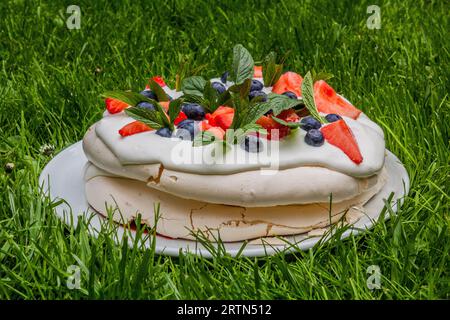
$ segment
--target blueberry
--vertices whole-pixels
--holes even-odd
[[[188,119],[180,122],[177,126],[177,130],[175,134],[175,136],[182,139],[183,140],[193,140],[195,133],[195,126],[196,122],[194,120]]]
[[[150,110],[156,110],[154,105],[151,103],[147,102],[143,101],[145,102],[141,102],[136,105],[136,107],[142,108]]]
[[[263,145],[261,141],[258,137],[251,135],[247,135],[249,136],[246,136],[244,141],[241,145],[241,147],[245,149],[248,152],[254,153],[261,152],[263,149]]]
[[[339,120],[343,118],[342,117],[336,114],[329,114],[325,116],[325,119],[329,122],[334,122]]]
[[[226,84],[228,76],[229,76],[229,71],[225,71],[221,76],[220,79],[222,83]]]
[[[283,95],[284,95],[290,98],[291,99],[297,100],[297,98],[296,94],[290,91],[287,91],[282,94]]]
[[[182,107],[182,110],[186,115],[188,119],[198,120],[202,120],[205,116],[205,111],[203,107],[198,104],[192,103],[184,103]]]
[[[213,88],[219,93],[217,94],[221,94],[226,91],[226,88],[222,83],[218,82],[212,82],[212,88]]]
[[[158,129],[155,133],[162,137],[169,138],[172,136],[172,132],[169,128],[165,127]]]
[[[158,101],[156,94],[152,91],[148,89],[141,91],[140,94],[146,96],[147,98],[152,99]]]
[[[308,131],[314,129],[318,129],[321,127],[321,123],[317,120],[314,118],[310,116],[309,116],[302,118],[300,121],[300,126],[303,130]]]
[[[263,88],[263,83],[259,82],[261,81],[256,80],[252,80],[250,91],[261,91]]]
[[[267,100],[267,94],[261,91],[251,91],[249,94],[249,99],[252,100],[254,98],[259,96],[263,98],[259,101],[261,102],[266,102]]]
[[[305,138],[305,142],[309,145],[317,147],[321,146],[324,142],[324,138],[320,130],[316,129],[310,129],[306,134]]]

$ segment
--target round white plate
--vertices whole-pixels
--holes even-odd
[[[84,167],[88,161],[82,149],[82,142],[80,141],[62,151],[49,162],[40,175],[39,182],[45,195],[56,201],[61,199],[66,200],[55,208],[56,214],[68,224],[76,227],[79,216],[91,217],[89,228],[92,235],[96,235],[104,218],[89,207],[85,196]],[[403,204],[403,197],[409,192],[409,177],[403,165],[391,152],[387,151],[386,164],[388,176],[388,181],[379,193],[370,200],[365,206],[366,215],[357,221],[352,228],[348,229],[342,234],[342,238],[362,232],[372,227],[379,217],[389,196],[394,193],[390,205],[393,211],[397,211],[397,206]],[[296,250],[293,245],[302,250],[309,250],[322,238],[318,237],[308,237],[304,235],[283,237],[290,243],[258,245],[247,244],[241,251],[244,242],[226,243],[222,244],[230,255],[234,256],[241,252],[245,256],[263,256],[273,254],[284,250],[287,252]],[[197,242],[192,240],[172,239],[156,236],[156,253],[178,257],[180,249],[201,255],[205,257],[211,257],[210,251]],[[117,239],[121,239],[126,229],[119,226]],[[150,239],[144,244],[150,247]],[[390,217],[387,210],[385,217]],[[129,238],[131,244],[133,239]],[[132,235],[136,234],[131,230]]]

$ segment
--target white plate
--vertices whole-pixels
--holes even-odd
[[[57,215],[70,225],[76,226],[80,215],[90,216],[96,214],[91,218],[89,228],[92,235],[98,234],[103,217],[93,211],[89,206],[85,197],[84,168],[87,161],[82,148],[82,142],[80,141],[62,151],[49,162],[40,175],[39,182],[45,192],[45,195],[56,201],[61,199],[66,200],[55,208]],[[354,224],[352,228],[347,230],[342,234],[342,238],[365,231],[373,226],[385,205],[385,200],[389,198],[390,194],[394,193],[391,203],[392,210],[396,211],[398,205],[403,204],[403,198],[409,191],[409,177],[403,165],[391,152],[387,151],[386,165],[388,176],[388,181],[379,193],[370,200],[365,206],[366,215]],[[211,253],[200,244],[195,241],[189,240],[172,239],[156,236],[156,252],[164,255],[178,256],[180,249],[201,255],[205,257],[211,257]],[[284,250],[288,252],[296,249],[286,243],[282,245],[246,245],[241,254],[245,256],[265,256]],[[318,237],[307,237],[303,235],[285,237],[289,242],[302,250],[309,250],[322,238]],[[239,252],[244,242],[224,243],[227,253],[234,256]],[[121,239],[125,229],[119,226],[117,239]],[[150,247],[150,240],[144,244]],[[386,219],[390,214],[386,212]]]

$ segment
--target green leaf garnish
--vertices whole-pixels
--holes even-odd
[[[313,80],[312,79],[311,73],[308,71],[303,80],[301,88],[302,90],[302,95],[305,106],[308,110],[310,113],[310,115],[323,124],[327,122],[324,117],[321,116],[318,111],[316,105],[314,98]]]
[[[184,94],[195,95],[203,97],[203,93],[206,82],[206,81],[203,77],[199,76],[192,76],[182,80],[181,86],[181,90],[182,90]]]
[[[130,107],[125,110],[125,113],[132,118],[136,120],[146,124],[152,128],[155,129],[159,129],[165,127],[165,124],[163,118],[158,111],[137,107]]]
[[[305,105],[303,99],[299,99],[295,100],[283,95],[272,93],[271,92],[268,96],[268,100],[266,103],[270,105],[270,106],[269,110],[273,110],[272,111],[275,116],[279,114],[283,111],[289,109],[294,108],[301,105]]]
[[[316,72],[313,68],[311,72],[312,74],[312,78],[314,83],[320,80],[324,80],[325,81],[330,79],[334,77],[334,75],[330,73],[324,72]]]
[[[183,101],[182,97],[177,99],[173,100],[169,103],[168,115],[169,115],[171,125],[173,131],[174,122],[178,115],[179,115]]]
[[[156,95],[158,99],[158,101],[169,101],[169,97],[159,84],[152,79],[150,79],[149,84],[150,88]]]
[[[296,128],[300,127],[300,123],[298,122],[288,122],[282,119],[278,118],[274,116],[273,115],[272,120],[273,120],[282,125],[286,126],[290,128]]]
[[[282,74],[283,66],[282,64],[277,64],[276,62],[276,58],[277,56],[275,52],[271,52],[264,58],[262,68],[263,66],[263,77],[264,85],[268,87],[268,86],[272,86],[277,82],[281,75]]]
[[[158,129],[163,127],[167,127],[173,130],[174,128],[173,122],[168,119],[162,106],[156,101],[138,93],[133,92],[117,91],[108,91],[101,95],[104,98],[112,98],[126,103],[132,107],[125,109],[125,113],[129,116],[136,120],[140,121],[148,125],[154,129]],[[148,102],[155,106],[155,110],[149,110],[144,108],[136,107],[140,102]],[[176,100],[172,101],[174,103],[178,103]],[[176,107],[174,105],[172,108]],[[170,110],[170,104],[169,107]]]
[[[244,48],[240,43],[233,48],[233,62],[232,66],[233,76],[234,83],[238,85],[243,83],[247,79],[252,78],[254,71],[254,61],[251,55],[246,48]]]

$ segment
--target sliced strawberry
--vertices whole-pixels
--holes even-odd
[[[213,112],[212,116],[214,117],[220,114],[229,113],[234,113],[234,109],[230,107],[224,106],[220,106]]]
[[[356,108],[341,97],[335,92],[335,90],[324,81],[320,80],[314,84],[314,96],[318,111],[324,113],[330,114],[331,113],[337,114],[342,116],[346,116],[354,119],[358,118],[361,112],[360,110]]]
[[[216,124],[214,118],[211,113],[206,113],[205,118],[207,120],[210,125],[215,126]]]
[[[177,125],[182,121],[187,119],[187,118],[186,114],[182,111],[181,110],[177,117],[174,121],[174,124]]]
[[[336,121],[331,123],[325,126],[320,129],[325,139],[331,144],[341,149],[351,160],[357,164],[360,164],[363,160],[359,147],[355,138],[351,130],[348,126],[343,119]]]
[[[294,72],[289,71],[289,72],[284,73],[274,85],[272,89],[272,92],[279,94],[281,94],[287,91],[290,91],[294,93],[298,96],[301,96],[301,86],[303,79],[300,75]]]
[[[262,78],[263,76],[262,70],[262,66],[254,66],[254,72],[253,77],[256,78]]]
[[[270,140],[277,140],[282,138],[288,135],[290,131],[289,127],[284,126],[273,120],[271,116],[261,116],[256,122],[256,124],[260,124],[263,128],[267,130],[267,139]],[[278,130],[278,132],[276,131],[271,131],[274,130]]]
[[[111,98],[106,98],[105,101],[106,109],[107,109],[109,113],[113,114],[118,113],[122,111],[129,106],[128,105],[128,104],[119,100],[118,100]]]
[[[216,126],[220,127],[224,130],[227,130],[231,125],[233,121],[234,116],[234,112],[232,113],[223,113],[219,114],[214,117],[214,121],[216,125]]]
[[[126,125],[119,130],[119,134],[123,137],[133,135],[139,133],[154,130],[145,124],[139,121],[135,121]]]
[[[225,136],[225,132],[222,128],[218,127],[212,127],[206,130],[206,131],[211,133],[212,134],[218,139],[219,139],[223,140],[224,134]]]
[[[153,80],[157,83],[162,87],[166,86],[166,84],[161,76],[155,76],[151,78],[153,79],[151,80]]]

